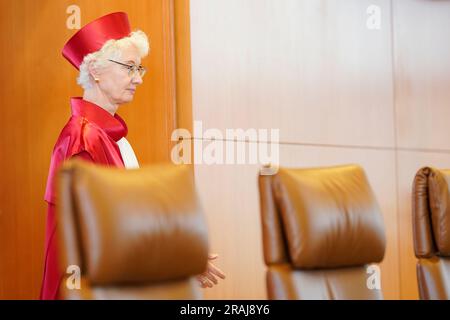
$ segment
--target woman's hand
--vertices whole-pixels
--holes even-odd
[[[200,282],[200,286],[203,288],[212,287],[218,283],[218,278],[217,280],[216,276],[222,279],[225,279],[225,274],[219,268],[214,265],[211,261],[217,259],[218,255],[216,254],[208,254],[208,260],[207,268],[205,272],[197,276],[197,280]]]

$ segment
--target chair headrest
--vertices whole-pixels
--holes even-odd
[[[385,236],[383,220],[379,207],[363,169],[355,165],[306,169],[294,169],[280,168],[274,179],[274,188],[275,196],[279,205],[291,263],[295,268],[329,268],[360,265],[379,262],[383,259],[385,250]]]
[[[73,214],[77,225],[81,256],[85,270],[82,270],[93,284],[102,285],[151,281],[159,281],[190,276],[203,272],[206,268],[208,248],[207,228],[199,201],[196,194],[192,169],[188,166],[162,165],[154,165],[135,170],[129,170],[93,165],[76,159],[64,165],[60,175],[71,173],[71,187]]]

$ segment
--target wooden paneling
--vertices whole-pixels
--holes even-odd
[[[390,208],[384,211],[388,237],[388,251],[383,267],[385,294],[387,298],[418,298],[411,234],[410,188],[415,171],[439,155],[439,166],[450,167],[450,146],[449,139],[450,96],[448,86],[450,79],[450,45],[448,41],[450,26],[450,3],[446,1],[407,0],[403,1],[245,1],[215,1],[193,0],[191,5],[192,70],[193,78],[193,114],[195,120],[203,120],[203,128],[279,128],[281,140],[291,152],[285,152],[279,161],[297,166],[311,158],[309,152],[296,156],[296,145],[311,145],[343,148],[327,155],[325,162],[330,164],[347,158],[346,146],[370,155],[374,151],[393,155],[393,159],[372,164],[368,174],[384,178],[386,184],[397,185],[390,196],[380,196],[381,206]],[[235,191],[235,185],[221,188],[223,203],[220,208],[213,208],[211,224],[220,222],[217,212],[238,216],[256,214],[244,208],[243,199],[254,199],[255,187]],[[198,169],[199,183],[203,185],[203,198],[214,193],[213,184],[221,183],[222,179],[208,180],[202,171],[213,171],[225,181],[231,170],[222,168]],[[247,271],[241,270],[236,276],[239,280],[209,295],[218,298],[223,292],[228,297],[241,294],[248,296],[254,292],[240,285]],[[380,30],[370,30],[366,27],[367,7],[375,4],[380,10]],[[217,237],[216,245],[227,250],[226,240]],[[231,239],[238,236],[230,221],[228,225]],[[249,234],[256,234],[258,225],[251,224]],[[247,263],[257,266],[255,253]],[[250,173],[241,172],[240,178],[249,178]],[[309,165],[324,163],[320,157]]]
[[[281,141],[289,142],[374,146],[394,146],[393,102],[390,2],[382,0],[373,1],[351,0],[340,1],[258,0],[236,0],[222,1],[192,0],[191,5],[191,34],[194,118],[203,120],[204,128],[281,128]],[[367,9],[372,4],[378,5],[381,11],[381,30],[370,30],[366,27]]]
[[[169,160],[170,135],[176,124],[175,99],[175,78],[173,24],[173,1],[145,0],[49,1],[19,0],[0,2],[0,40],[2,44],[0,52],[0,65],[2,72],[0,90],[0,105],[2,116],[2,125],[0,137],[0,166],[3,170],[0,188],[0,298],[37,298],[40,290],[43,260],[46,205],[43,199],[51,152],[60,131],[70,115],[69,97],[82,95],[82,90],[76,83],[77,71],[60,55],[63,45],[75,31],[66,29],[66,8],[74,3],[81,8],[81,25],[109,12],[120,11],[128,12],[132,29],[140,29],[147,33],[151,41],[151,54],[142,61],[149,70],[137,92],[134,102],[120,108],[119,113],[126,119],[129,129],[129,138],[141,164]]]
[[[227,278],[212,288],[204,291],[204,299],[266,299],[265,280],[265,268],[262,254],[258,196],[256,187],[258,167],[254,165],[234,165],[218,166],[196,165],[195,170],[196,184],[208,223],[210,247],[210,251],[219,254],[216,264],[225,272]]]
[[[435,1],[409,0],[407,1],[393,1],[394,21],[394,37],[396,102],[398,142],[398,147],[429,149],[450,150],[449,128],[448,121],[450,117],[450,44],[449,40],[450,20],[450,1]]]
[[[417,170],[422,166],[433,165],[439,168],[450,168],[450,131],[448,123],[450,116],[450,44],[447,40],[449,36],[450,24],[450,1],[431,1],[409,0],[407,1],[392,1],[393,7],[394,54],[395,64],[395,107],[397,122],[398,147],[400,148],[398,159],[399,219],[401,283],[401,299],[418,299],[418,293],[415,268],[416,260],[414,256],[412,237],[411,189],[414,176]]]
[[[236,128],[280,128],[281,147],[280,164],[292,166],[315,166],[354,162],[362,165],[367,171],[383,211],[387,235],[387,251],[382,267],[382,283],[386,299],[400,298],[398,242],[394,97],[390,1],[296,1],[255,0],[251,1],[219,1],[191,0],[191,29],[193,100],[193,119],[203,121],[203,128],[231,129]],[[256,178],[258,166],[225,165],[207,166],[196,166],[197,181],[209,220],[213,250],[222,255],[220,263],[228,275],[227,280],[204,295],[208,298],[245,298],[252,299],[266,297]],[[370,30],[366,27],[367,9],[371,5],[377,5],[381,11],[380,30]]]
[[[175,1],[175,23],[174,30],[175,28],[176,66],[176,84],[177,128],[185,128],[192,132],[192,91],[191,68],[191,56],[190,33],[190,10],[189,1],[185,0],[181,1]]]
[[[82,93],[75,81],[77,73],[61,56],[60,49],[74,31],[65,28],[66,7],[75,3],[81,7],[82,24],[108,12],[123,10],[129,14],[132,27],[144,30],[151,39],[151,54],[143,62],[149,70],[132,103],[118,110],[129,125],[129,138],[142,164],[169,160],[170,134],[175,126],[192,129],[192,120],[201,120],[204,128],[279,128],[282,141],[280,163],[289,166],[315,166],[354,162],[365,168],[383,211],[388,240],[386,256],[382,266],[382,284],[386,298],[414,299],[418,297],[412,241],[410,189],[416,170],[425,165],[450,168],[449,130],[446,121],[449,117],[450,46],[447,40],[450,28],[450,3],[445,1],[405,0],[347,0],[343,1],[271,0],[207,0],[175,1],[150,0],[44,1],[21,0],[2,2],[0,66],[3,71],[0,89],[2,124],[0,139],[0,166],[3,170],[0,192],[0,298],[36,298],[40,288],[46,206],[43,197],[51,150],[58,134],[70,114],[68,99]],[[215,299],[262,299],[266,297],[262,254],[257,185],[258,165],[196,165],[196,179],[210,228],[211,251],[220,253],[218,264],[227,274],[227,279],[214,288],[205,291],[205,297]],[[371,4],[380,7],[380,30],[370,30],[366,27],[367,9]]]

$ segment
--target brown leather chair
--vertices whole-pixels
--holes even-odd
[[[383,299],[381,289],[369,289],[367,282],[369,275],[366,268],[368,264],[382,261],[385,250],[385,237],[383,219],[377,202],[362,168],[355,165],[304,169],[280,168],[275,175],[267,174],[267,167],[259,177],[260,203],[261,211],[264,257],[267,267],[266,280],[269,299]]]
[[[450,195],[449,191],[450,179],[450,170],[440,170],[428,167],[424,167],[419,170],[416,175],[414,180],[412,198],[414,249],[418,261],[416,267],[420,299],[431,299],[450,300]]]
[[[201,298],[200,287],[194,276],[201,273],[206,269],[208,248],[207,228],[195,190],[193,172],[188,166],[156,165],[141,169],[129,170],[98,166],[79,160],[74,160],[66,163],[59,172],[59,194],[58,221],[60,268],[65,275],[60,287],[60,297],[64,299],[194,299]],[[69,266],[79,267],[81,274],[81,289],[75,289],[74,274],[67,272]]]

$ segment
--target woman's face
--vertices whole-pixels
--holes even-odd
[[[107,97],[110,102],[119,105],[132,101],[137,86],[143,82],[141,77],[138,72],[130,75],[127,67],[114,62],[108,61],[106,67],[102,68],[98,75],[99,80],[98,85],[103,94]],[[137,49],[134,45],[132,45],[122,50],[122,54],[121,58],[115,61],[125,64],[139,66],[141,62],[140,56]]]

